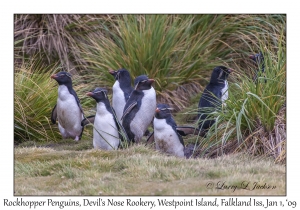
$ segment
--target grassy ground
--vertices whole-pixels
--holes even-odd
[[[286,170],[284,165],[275,164],[273,159],[263,158],[256,158],[242,153],[227,155],[213,159],[183,159],[160,154],[151,148],[141,145],[136,145],[126,149],[115,151],[102,151],[92,149],[92,141],[83,139],[79,142],[70,141],[25,147],[19,146],[15,148],[15,176],[14,191],[15,195],[286,195]],[[256,183],[261,186],[265,185],[264,189],[253,189]],[[270,185],[272,189],[265,189]]]

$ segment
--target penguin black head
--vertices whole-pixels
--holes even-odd
[[[264,57],[262,53],[263,52],[259,52],[259,53],[252,55],[249,56],[249,58],[253,60],[258,66],[262,66],[261,67],[262,72],[264,72]]]
[[[141,75],[137,77],[136,77],[134,81],[134,86],[135,88],[133,89],[138,90],[147,90],[151,89],[151,86],[154,81],[155,81],[154,79],[150,79],[145,75]]]
[[[260,52],[258,53],[253,55],[253,54],[248,57],[257,63],[260,63],[264,58],[262,52]]]
[[[155,112],[155,117],[158,119],[165,119],[171,117],[171,112],[172,108],[170,108],[170,106],[166,104],[158,104]]]
[[[221,83],[222,83],[228,78],[229,74],[234,70],[223,66],[218,66],[214,68],[211,76],[210,83],[216,83],[214,84]]]
[[[118,80],[118,76],[117,75],[118,73],[119,72],[111,69],[109,69],[109,73],[114,76],[115,80]]]
[[[71,74],[67,72],[61,71],[63,72],[56,73],[58,74],[53,74],[51,77],[51,78],[56,80],[57,81],[59,85],[72,85],[72,83]]]
[[[119,80],[119,82],[124,81],[129,81],[130,83],[130,75],[128,71],[129,70],[124,69],[120,69],[116,71],[114,70],[109,70],[109,73],[115,77],[115,80]]]
[[[95,87],[95,90],[91,92],[87,92],[89,93],[85,94],[95,99],[97,103],[99,102],[103,102],[108,100],[107,94],[107,90],[105,88],[101,88],[97,87],[96,89]]]

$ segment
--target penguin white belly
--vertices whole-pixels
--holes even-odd
[[[59,129],[61,133],[64,138],[77,138],[74,140],[79,140],[79,137],[82,131],[81,121],[83,120],[83,115],[76,101],[75,97],[71,94],[70,93],[67,87],[61,84],[58,88],[57,110],[57,113],[59,125]]]
[[[98,149],[111,150],[117,149],[119,144],[119,136],[117,127],[114,119],[112,113],[108,112],[104,104],[105,103],[100,102],[98,103],[97,104],[97,112],[95,117],[93,133],[93,144],[94,148]]]
[[[124,93],[120,87],[120,85],[119,81],[116,81],[113,86],[113,93],[112,102],[112,106],[114,109],[118,120],[120,121],[122,116],[123,116],[123,112],[126,102],[125,98]]]
[[[228,83],[226,79],[225,82],[225,86],[221,91],[222,95],[221,99],[223,104],[226,105],[225,101],[228,99]]]
[[[156,149],[163,152],[174,155],[178,157],[184,157],[184,147],[181,143],[179,138],[178,135],[168,123],[167,125],[166,119],[160,119],[154,118],[154,123],[153,121],[154,127],[154,138],[156,146]]]
[[[141,107],[140,108],[137,112],[130,125],[131,132],[134,133],[135,137],[135,142],[139,142],[143,136],[145,132],[152,120],[154,116],[156,108],[156,95],[155,91],[153,87],[151,87],[151,89],[142,91],[144,92],[144,96],[142,99]]]

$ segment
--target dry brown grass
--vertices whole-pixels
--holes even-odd
[[[266,131],[259,121],[253,133],[248,136],[245,141],[245,145],[241,146],[244,150],[245,149],[250,153],[254,155],[260,155],[271,156],[278,162],[285,164],[286,160],[286,122],[285,118],[286,110],[285,106],[280,109],[280,110],[276,119],[274,129],[271,131]],[[242,148],[237,148],[240,149]]]
[[[172,90],[165,90],[160,93],[157,98],[158,103],[163,103],[168,104],[173,108],[175,112],[181,111],[187,107],[191,106],[191,99],[201,92],[204,88],[201,84],[194,82],[189,83],[191,84],[186,84],[178,86],[175,90],[171,91]]]
[[[84,69],[87,64],[81,58],[78,46],[78,42],[83,41],[81,36],[88,33],[96,29],[101,31],[100,26],[96,27],[99,20],[104,22],[107,20],[112,20],[111,15],[104,15],[90,14],[86,15],[74,14],[16,14],[14,18],[14,30],[15,52],[15,64],[21,61],[18,60],[28,57],[32,57],[38,54],[43,61],[48,64],[58,61],[61,63],[62,67],[68,71],[72,71],[76,72]]]

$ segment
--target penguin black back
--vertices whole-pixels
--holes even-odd
[[[199,127],[200,129],[205,131],[206,130],[215,123],[214,119],[206,119],[208,115],[208,111],[209,112],[213,111],[209,108],[213,108],[220,107],[224,99],[222,98],[226,93],[228,98],[227,87],[227,79],[229,75],[233,70],[225,67],[223,66],[218,66],[213,69],[210,80],[209,84],[206,87],[200,99],[198,106],[198,119],[200,119]]]
[[[124,127],[130,140],[135,141],[134,139],[139,139],[136,141],[139,141],[141,137],[140,134],[143,135],[147,128],[153,118],[156,106],[156,100],[155,91],[152,87],[153,79],[148,79],[147,75],[142,75],[137,77],[134,81],[134,89],[125,105],[122,118],[121,117],[123,127]],[[146,99],[145,103],[142,107],[143,99]],[[135,122],[132,124],[133,120]]]
[[[128,101],[129,103],[126,103],[125,107],[124,108],[124,113],[122,119],[122,124],[124,128],[125,129],[129,139],[132,140],[133,140],[135,135],[132,132],[130,128],[130,124],[136,115],[141,106],[141,99],[144,95],[144,93],[140,91],[133,91],[131,95],[130,94],[130,98]],[[133,103],[130,103],[131,101]],[[131,106],[128,105],[132,104],[131,105]],[[130,109],[130,111],[127,110]],[[125,114],[126,116],[126,117],[124,116]]]

